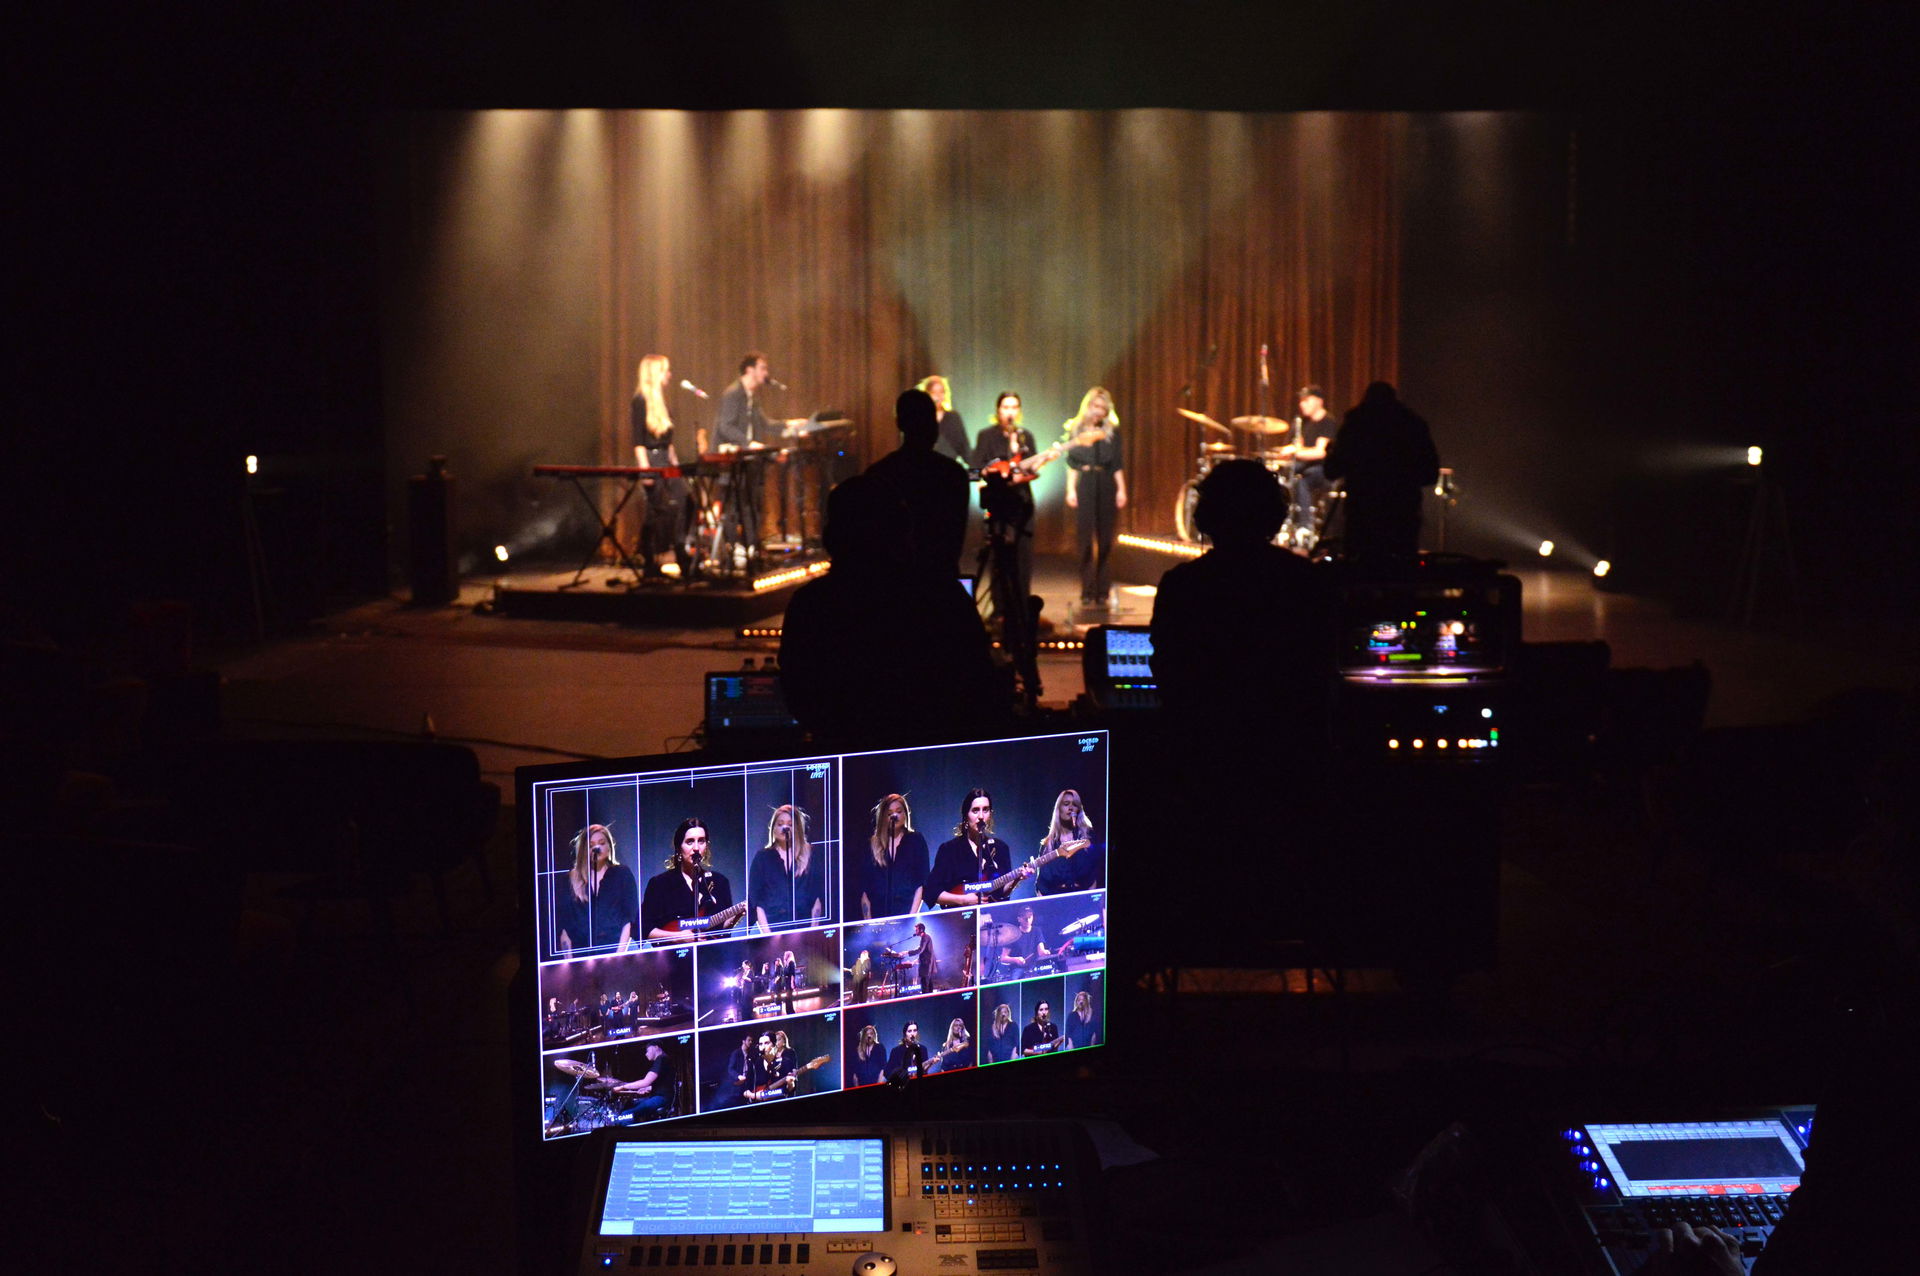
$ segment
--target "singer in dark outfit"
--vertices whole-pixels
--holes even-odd
[[[1010,537],[1015,550],[1015,570],[1010,599],[994,595],[994,610],[1004,619],[1016,603],[1024,609],[1031,591],[1033,564],[1032,522],[1036,507],[1030,483],[1013,484],[1004,494],[1007,504],[1001,512],[988,508],[987,526],[989,542],[998,534]],[[996,422],[979,432],[973,448],[972,467],[979,470],[998,461],[1015,461],[1038,453],[1033,434],[1021,425],[1022,416],[1020,395],[1004,391],[996,401]],[[991,487],[983,495],[983,502],[990,498]]]
[[[973,789],[968,793],[955,837],[939,847],[924,893],[927,900],[948,908],[977,905],[992,898],[964,888],[1004,875],[1011,870],[1012,852],[1008,844],[992,834],[992,798],[984,789]],[[1022,876],[1029,875],[1031,870],[1022,869]]]
[[[797,961],[791,950],[786,950],[774,966],[773,994],[782,1005],[785,1012],[791,1015],[795,1008],[795,992],[799,977]]]
[[[869,854],[861,863],[860,915],[864,918],[888,917],[921,911],[922,892],[929,872],[930,854],[924,836],[912,828],[910,808],[904,794],[889,794],[874,807],[875,829],[869,840]]]
[[[633,928],[637,911],[635,882],[631,871],[618,861],[611,830],[605,825],[588,825],[573,839],[574,863],[568,875],[555,885],[555,916],[552,948],[557,956],[577,949],[623,947],[635,939]]]
[[[1117,532],[1117,515],[1127,504],[1118,414],[1114,411],[1110,392],[1098,385],[1085,392],[1077,416],[1064,427],[1071,443],[1066,455],[1068,470],[1065,503],[1076,512],[1076,534],[1080,552],[1081,584],[1080,603],[1105,608],[1111,591],[1110,559]]]
[[[682,462],[672,421],[665,404],[664,391],[671,383],[671,365],[666,355],[648,354],[639,361],[636,389],[630,407],[633,446],[636,466],[652,468],[678,467]],[[687,547],[689,501],[687,481],[683,478],[651,478],[642,481],[647,501],[641,529],[641,556],[646,577],[662,577],[658,556],[670,550],[685,580],[690,574],[691,563]]]
[[[924,1072],[928,1052],[919,1039],[917,1023],[910,1022],[905,1025],[901,1042],[890,1052],[885,1073],[890,1080],[899,1081],[916,1078]]]
[[[784,804],[774,810],[769,823],[767,843],[750,862],[747,875],[748,893],[753,918],[762,928],[820,917],[824,911],[824,894],[820,879],[823,869],[822,861],[814,857],[808,832],[809,820],[804,810]]]
[[[1058,1027],[1050,1019],[1050,1009],[1048,1003],[1040,1002],[1035,1009],[1035,1018],[1021,1031],[1020,1046],[1022,1055],[1050,1053],[1060,1035]]]
[[[759,1052],[750,1065],[746,1089],[750,1092],[759,1092],[759,1099],[754,1099],[752,1094],[747,1095],[750,1101],[765,1101],[788,1097],[793,1093],[793,1088],[782,1084],[791,1073],[786,1061],[774,1045],[771,1038],[763,1034],[760,1040]]]
[[[695,939],[702,936],[666,928],[677,919],[711,916],[733,905],[730,885],[725,876],[710,869],[708,831],[700,819],[683,820],[675,834],[674,851],[667,861],[666,870],[648,881],[640,905],[642,933],[648,939]]]
[[[1068,1040],[1065,1049],[1083,1049],[1097,1046],[1099,1039],[1099,1022],[1093,1006],[1091,994],[1083,988],[1075,994],[1073,1010],[1066,1016],[1065,1031]]]
[[[744,1096],[754,1059],[753,1036],[744,1036],[738,1048],[729,1053],[723,1067],[722,1077],[715,1096],[714,1108],[722,1108],[735,1106],[745,1101]]]
[[[971,453],[972,445],[967,435],[964,419],[952,406],[951,385],[943,375],[932,374],[918,382],[915,388],[928,395],[935,402],[938,437],[934,447],[939,454],[965,464]]]
[[[1064,789],[1056,798],[1048,834],[1039,845],[1040,857],[1071,842],[1084,840],[1090,843],[1070,857],[1056,857],[1039,868],[1035,892],[1042,896],[1091,889],[1100,886],[1104,879],[1104,854],[1080,794],[1074,789]]]
[[[737,983],[732,991],[735,1005],[735,1019],[740,1022],[751,1022],[754,1018],[754,1008],[756,992],[756,985],[750,962],[744,960],[736,977]]]
[[[997,1063],[1010,1061],[1015,1057],[1021,1032],[1013,1025],[1010,1007],[1004,1003],[996,1007],[990,1026],[981,1035],[982,1047],[989,1062]]]
[[[869,1022],[860,1031],[856,1047],[848,1061],[849,1078],[847,1083],[849,1088],[877,1084],[884,1080],[888,1051],[879,1044],[877,1027]]]

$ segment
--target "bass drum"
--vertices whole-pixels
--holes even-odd
[[[1195,479],[1184,483],[1177,495],[1174,516],[1175,533],[1179,540],[1197,544],[1202,538],[1193,517],[1199,498],[1199,480]]]

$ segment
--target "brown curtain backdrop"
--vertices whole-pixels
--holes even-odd
[[[435,448],[451,420],[482,472],[502,459],[629,462],[627,412],[639,356],[657,351],[718,399],[744,350],[763,349],[789,392],[770,394],[770,416],[840,408],[853,415],[866,460],[895,446],[890,407],[899,390],[932,371],[948,375],[971,434],[987,425],[997,390],[1020,391],[1027,423],[1043,446],[1055,440],[1086,387],[1107,385],[1121,414],[1131,501],[1123,527],[1167,534],[1178,489],[1191,473],[1201,431],[1174,410],[1292,415],[1291,390],[1309,379],[1325,384],[1338,411],[1375,378],[1397,379],[1401,116],[1369,114],[1252,115],[1186,112],[961,112],[817,110],[782,112],[561,112],[413,118],[398,130],[396,237],[406,244],[391,312],[404,330],[391,341],[389,413],[403,457]],[[1072,538],[1057,464],[1041,482],[1040,548],[1063,551]],[[669,403],[679,426],[709,427],[715,406],[676,392]],[[1270,345],[1271,391],[1259,386],[1257,352]]]

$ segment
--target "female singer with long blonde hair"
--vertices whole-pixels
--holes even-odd
[[[969,464],[973,442],[967,437],[964,419],[953,407],[951,384],[943,374],[929,374],[915,385],[934,400],[939,431],[936,451],[964,464]]]
[[[1117,534],[1117,513],[1128,503],[1118,429],[1119,420],[1110,391],[1097,385],[1085,392],[1075,417],[1065,423],[1064,432],[1068,438],[1066,504],[1076,510],[1076,536],[1081,556],[1081,605],[1105,609],[1111,593],[1110,557]]]
[[[667,355],[648,354],[639,361],[635,391],[630,405],[635,466],[654,468],[677,467],[681,462],[674,435],[674,425],[665,400],[665,391],[671,383],[672,369]],[[643,480],[647,500],[641,530],[641,554],[645,577],[661,578],[665,576],[656,557],[670,550],[684,580],[690,574],[691,562],[687,547],[688,486],[684,478],[656,478]]]

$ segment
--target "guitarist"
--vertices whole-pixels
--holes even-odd
[[[761,1032],[756,1042],[758,1052],[749,1069],[745,1097],[752,1102],[791,1095],[798,1078],[792,1076],[787,1062],[771,1033]]]
[[[1050,1020],[1050,1008],[1047,1002],[1041,1001],[1036,1006],[1033,1020],[1022,1030],[1020,1043],[1022,1056],[1033,1056],[1053,1052],[1060,1043],[1059,1027]]]
[[[992,796],[983,788],[973,788],[967,794],[955,837],[939,847],[924,895],[945,908],[974,906],[1007,896],[1016,885],[1034,872],[1027,865],[1013,871],[1011,847],[993,834]],[[1012,880],[995,892],[985,886],[1011,874]]]
[[[675,832],[673,849],[666,863],[665,871],[648,880],[640,908],[643,936],[650,940],[693,940],[706,937],[702,932],[685,932],[677,924],[683,920],[704,918],[723,913],[734,905],[728,878],[711,869],[709,835],[703,820],[691,818],[682,821]]]
[[[920,1041],[916,1022],[910,1021],[904,1025],[901,1041],[890,1053],[886,1070],[887,1079],[897,1085],[919,1077],[924,1073],[928,1057],[926,1048]]]
[[[1034,636],[1029,603],[1032,592],[1034,499],[1030,479],[1054,454],[1040,455],[1031,432],[1022,426],[1021,398],[1016,392],[1002,391],[996,401],[994,422],[979,433],[974,448],[973,467],[984,475],[981,503],[986,515],[983,555],[996,569],[982,574],[990,580],[994,612],[1000,619],[1005,645],[1017,658],[1028,649]],[[1022,667],[1022,675],[1037,677],[1032,670]]]

